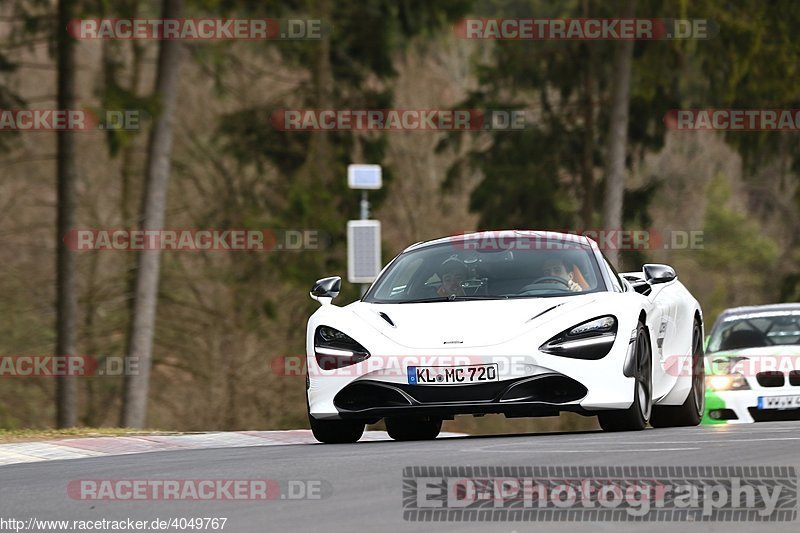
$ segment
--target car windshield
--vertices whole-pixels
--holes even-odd
[[[728,316],[723,318],[715,327],[710,338],[707,351],[712,352],[779,345],[785,345],[800,344],[800,309],[783,311],[758,312]]]
[[[607,290],[591,247],[582,243],[519,236],[498,241],[471,241],[467,239],[455,239],[451,242],[427,246],[406,252],[397,257],[371,287],[363,300],[375,303],[401,303],[566,296]]]

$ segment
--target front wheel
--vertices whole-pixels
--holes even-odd
[[[634,374],[635,380],[633,401],[629,409],[599,412],[598,417],[601,428],[606,431],[635,431],[644,429],[649,421],[652,408],[652,362],[650,344],[644,324],[638,324],[633,357],[636,362]]]
[[[366,424],[362,421],[336,420],[320,420],[316,419],[309,414],[308,418],[313,435],[320,442],[328,444],[347,443],[353,443],[358,441],[363,434]]]
[[[393,439],[399,441],[428,440],[436,439],[441,430],[442,420],[428,417],[421,418],[415,417],[388,417],[385,421],[388,434]]]
[[[695,320],[692,337],[692,387],[683,405],[673,406],[654,406],[651,423],[652,427],[670,427],[695,426],[700,423],[705,407],[705,389],[704,356],[700,324]]]

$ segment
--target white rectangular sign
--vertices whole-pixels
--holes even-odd
[[[350,220],[347,225],[348,281],[352,283],[373,283],[381,269],[381,231],[380,220]]]
[[[348,186],[353,189],[369,189],[376,190],[382,188],[382,169],[380,165],[362,164],[350,164],[348,167]]]

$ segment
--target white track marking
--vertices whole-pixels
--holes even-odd
[[[289,430],[287,431],[255,431],[199,433],[175,435],[150,435],[115,437],[71,438],[42,442],[20,442],[0,444],[0,465],[46,461],[135,454],[162,451],[275,446],[317,443],[310,430]],[[366,431],[361,441],[384,441],[391,440],[385,431]],[[466,435],[460,433],[442,432],[439,437],[460,437]]]

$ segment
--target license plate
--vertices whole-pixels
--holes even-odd
[[[779,410],[800,408],[800,396],[797,395],[793,396],[786,396],[758,397],[758,409],[762,410],[773,409],[777,409]]]
[[[463,384],[498,381],[498,363],[489,364],[456,366],[410,366],[407,368],[408,384]]]

